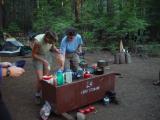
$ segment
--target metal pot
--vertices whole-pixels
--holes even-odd
[[[100,67],[96,68],[96,69],[94,73],[96,75],[100,75],[104,74],[104,68],[102,67],[98,68]]]
[[[108,62],[105,60],[98,60],[97,65],[99,67],[104,67],[108,65]]]

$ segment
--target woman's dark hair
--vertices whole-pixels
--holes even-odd
[[[58,37],[56,33],[52,31],[46,31],[45,34],[46,37],[51,38],[51,40],[55,41],[55,43],[58,39]]]
[[[68,28],[65,33],[66,33],[67,36],[75,36],[77,33],[75,28],[71,27],[72,28]]]

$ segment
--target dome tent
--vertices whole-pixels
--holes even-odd
[[[24,56],[26,54],[30,52],[24,49],[25,47],[22,43],[18,41],[14,38],[7,38],[3,46],[2,47],[1,51],[0,52],[0,56],[15,56],[19,55]]]

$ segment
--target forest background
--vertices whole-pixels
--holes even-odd
[[[51,29],[57,33],[60,39],[59,38],[59,43],[64,34],[65,29],[71,26],[75,27],[82,36],[85,44],[89,50],[98,49],[105,49],[109,50],[113,53],[115,53],[119,46],[119,41],[122,39],[126,50],[127,49],[131,52],[135,52],[136,46],[141,45],[147,49],[149,54],[154,55],[159,55],[160,45],[160,1],[154,0],[0,0],[0,29],[1,33],[7,32],[8,33],[15,37],[25,37],[27,41],[28,35],[34,33],[41,33],[48,29]],[[2,44],[2,39],[0,43]]]

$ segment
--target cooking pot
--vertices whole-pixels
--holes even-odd
[[[102,67],[97,67],[94,73],[95,75],[99,75],[104,74],[104,68]]]
[[[98,60],[97,65],[99,67],[104,67],[108,65],[108,62],[105,60]]]

